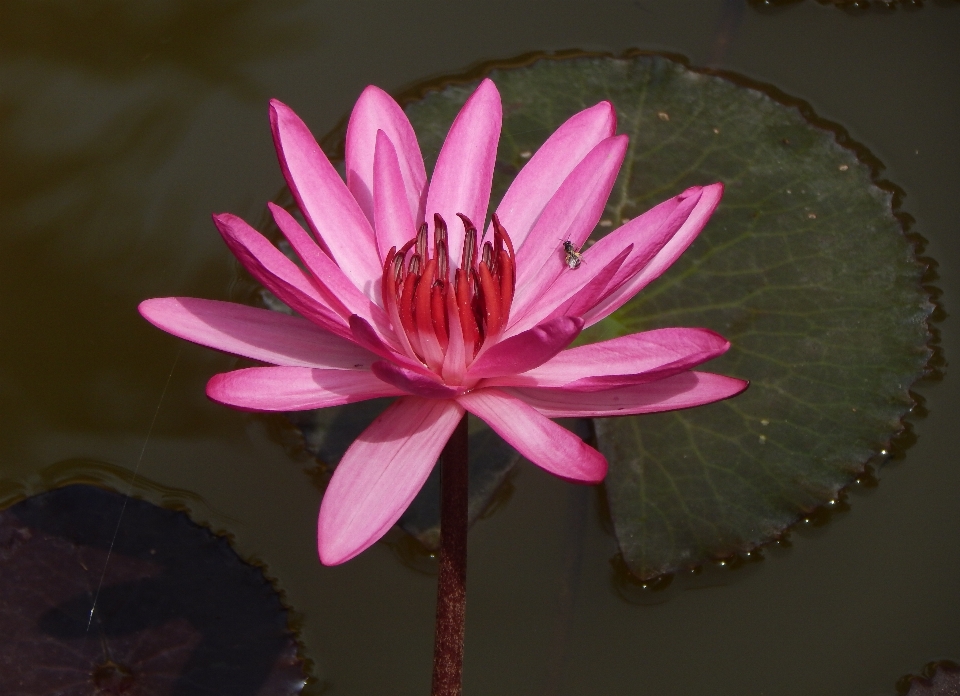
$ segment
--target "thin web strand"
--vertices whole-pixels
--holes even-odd
[[[133,490],[137,476],[143,460],[148,443],[154,429],[164,399],[167,392],[176,366],[179,360],[182,350],[182,344],[178,350],[161,393],[139,455],[117,522],[113,536],[107,552],[103,568],[89,613],[86,633],[89,633],[99,596],[114,546],[118,536],[124,513]]]

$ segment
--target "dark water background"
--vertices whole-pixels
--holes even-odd
[[[887,166],[886,175],[908,192],[904,205],[940,265],[938,285],[948,314],[960,299],[960,3],[946,0],[915,10],[846,12],[808,0],[773,13],[718,0],[467,2],[327,2],[248,0],[122,2],[118,0],[6,0],[0,13],[0,499],[7,500],[84,476],[127,491],[126,472],[137,471],[135,491],[153,501],[187,505],[195,519],[230,534],[240,555],[263,562],[299,618],[306,654],[327,694],[425,694],[429,685],[435,579],[401,563],[389,544],[380,544],[341,568],[321,568],[314,553],[314,528],[319,496],[310,479],[310,461],[290,456],[275,422],[212,405],[202,393],[208,375],[231,368],[232,358],[179,342],[147,325],[134,311],[141,298],[169,295],[230,299],[238,274],[210,221],[210,212],[232,211],[254,222],[282,184],[267,125],[266,99],[285,100],[320,136],[334,126],[369,82],[394,92],[431,77],[462,71],[482,61],[534,51],[576,48],[617,52],[634,47],[684,54],[694,63],[733,70],[809,101],[821,116],[841,124]],[[618,592],[609,560],[617,550],[598,513],[596,496],[527,466],[519,472],[511,500],[471,532],[466,682],[467,695],[691,694],[893,696],[895,680],[935,659],[960,659],[960,457],[958,453],[960,386],[948,367],[944,381],[919,388],[929,414],[915,421],[916,444],[881,472],[879,487],[853,490],[849,508],[824,526],[795,531],[790,548],[770,548],[764,561],[733,570],[717,567],[661,593]],[[949,317],[940,325],[947,360],[958,352],[956,320]]]

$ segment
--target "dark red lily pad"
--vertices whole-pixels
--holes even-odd
[[[950,661],[943,661],[928,664],[921,675],[909,675],[900,680],[897,691],[900,696],[960,696],[960,666]]]
[[[259,569],[242,562],[225,541],[190,521],[184,514],[87,485],[72,485],[29,498],[0,513],[0,693],[12,696],[93,696],[196,696],[216,694],[235,696],[284,696],[300,693],[305,680],[283,605]]]
[[[853,13],[858,13],[870,11],[879,12],[889,12],[897,10],[916,10],[924,7],[924,0],[817,0],[818,4],[832,6]],[[803,0],[749,0],[750,5],[759,10],[766,10],[799,4]]]

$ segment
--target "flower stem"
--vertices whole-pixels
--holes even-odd
[[[468,441],[467,418],[465,413],[443,450],[441,457],[441,537],[436,617],[432,696],[462,696],[462,671],[466,593],[467,534],[468,524]]]

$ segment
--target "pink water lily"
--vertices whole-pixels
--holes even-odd
[[[402,109],[383,90],[368,86],[353,109],[346,136],[345,184],[302,121],[287,106],[273,100],[269,117],[282,171],[312,234],[284,209],[270,205],[275,221],[302,263],[302,269],[239,217],[224,213],[213,218],[228,246],[254,277],[301,316],[296,317],[252,307],[204,299],[161,298],[144,301],[139,310],[151,323],[186,340],[270,364],[213,376],[206,389],[209,397],[233,407],[269,411],[314,409],[381,397],[399,397],[350,447],[337,468],[322,501],[318,524],[318,551],[323,564],[341,564],[374,543],[396,522],[427,478],[449,436],[466,411],[480,418],[531,462],[562,478],[589,483],[601,481],[608,467],[603,456],[550,418],[619,416],[686,408],[730,397],[746,388],[745,381],[690,369],[726,351],[729,342],[710,330],[690,328],[661,329],[567,349],[583,329],[605,318],[663,272],[696,237],[721,199],[722,184],[691,188],[651,209],[582,251],[581,263],[570,262],[564,241],[579,249],[599,222],[626,150],[628,137],[617,134],[613,106],[604,101],[573,116],[554,133],[523,167],[484,230],[501,123],[501,99],[492,81],[484,80],[464,105],[448,133],[429,184],[416,136]]]

